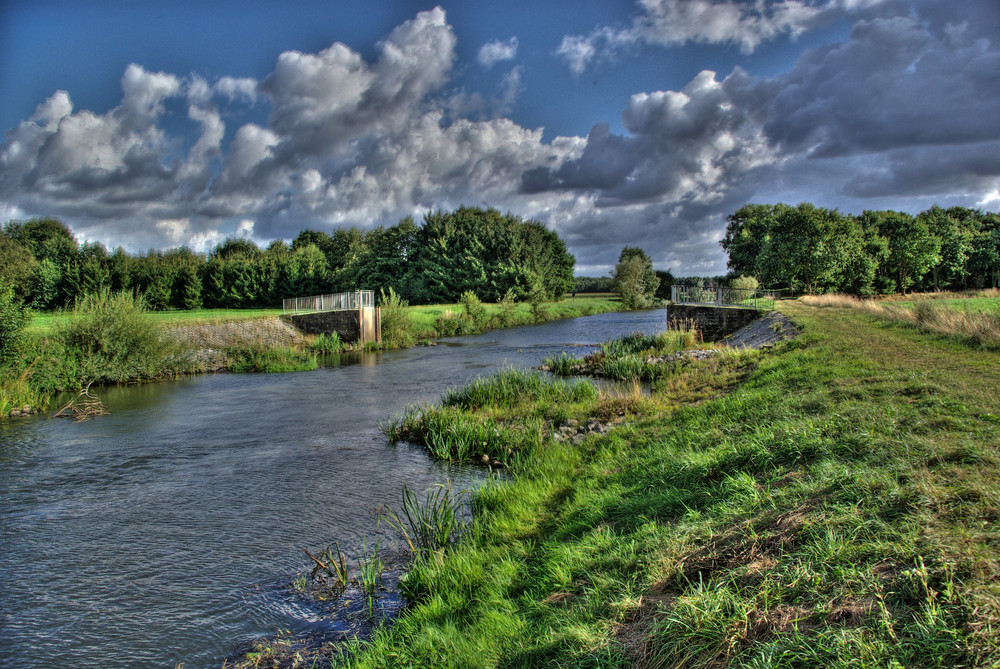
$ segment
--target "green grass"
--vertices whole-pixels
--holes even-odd
[[[164,311],[148,312],[150,318],[155,322],[165,327],[184,325],[213,324],[228,321],[244,320],[280,316],[282,309],[199,309],[187,311]],[[33,317],[26,330],[29,334],[40,335],[51,335],[61,325],[68,323],[72,317],[72,311],[56,311],[54,312],[34,312]]]
[[[945,308],[972,313],[1000,313],[1000,296],[994,296],[992,297],[965,297],[933,299],[933,305]],[[925,297],[914,300],[901,300],[893,301],[892,303],[900,306],[913,307],[915,302],[930,299]]]
[[[494,478],[473,495],[474,522],[441,559],[419,563],[403,580],[412,605],[393,627],[383,629],[340,663],[360,667],[422,666],[515,667],[933,667],[994,666],[1000,659],[1000,451],[1000,356],[848,308],[819,308],[787,301],[781,307],[803,330],[798,340],[765,354],[718,355],[677,370],[650,396],[635,400],[627,423],[578,443],[543,438],[529,456],[512,463],[506,479]],[[508,413],[528,420],[560,408],[541,399],[513,402],[502,392],[449,410],[470,417]],[[598,415],[601,397],[572,404],[574,416]],[[507,431],[510,448],[523,439],[516,431]]]
[[[546,303],[543,307],[549,320],[564,318],[570,318],[620,310],[620,302],[615,298],[603,295],[595,297],[579,295],[575,298],[567,298],[558,302]],[[464,314],[465,308],[461,303],[454,304],[410,306],[408,312],[415,329],[422,336],[434,336],[436,323],[439,318]],[[512,315],[513,325],[528,324],[534,322],[529,303],[516,303]],[[496,317],[502,310],[501,305],[494,303],[483,303],[487,319]]]

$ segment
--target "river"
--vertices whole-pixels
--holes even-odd
[[[377,424],[412,404],[437,401],[445,390],[508,365],[527,369],[571,346],[592,344],[637,330],[662,331],[664,312],[660,310],[600,315],[447,340],[437,346],[353,356],[311,372],[282,374],[208,375],[171,382],[101,389],[97,393],[111,413],[85,422],[40,417],[0,422],[0,666],[21,668],[82,667],[217,667],[253,639],[284,629],[298,635],[329,629],[315,602],[290,590],[291,579],[312,567],[302,549],[319,550],[335,540],[350,551],[388,532],[376,520],[379,505],[398,503],[403,483],[418,491],[446,481],[458,490],[472,486],[484,475],[481,468],[433,462],[422,448],[406,444],[389,447]]]

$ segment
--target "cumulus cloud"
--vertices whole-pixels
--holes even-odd
[[[744,72],[738,70],[720,82],[714,72],[703,71],[681,91],[664,91],[633,95],[621,117],[628,135],[614,135],[606,122],[595,125],[579,158],[565,161],[555,169],[539,168],[525,172],[521,186],[529,192],[552,189],[589,190],[599,193],[595,205],[604,206],[654,200],[708,202],[720,199],[726,190],[748,170],[773,162],[775,155],[763,136],[760,124],[742,100],[747,78]]]
[[[498,40],[489,42],[483,45],[478,52],[478,61],[480,65],[488,69],[492,67],[499,62],[513,59],[517,56],[518,42],[516,35],[505,42]]]
[[[640,12],[627,28],[599,27],[587,35],[565,35],[556,53],[563,58],[573,73],[579,75],[595,60],[614,58],[627,48],[640,43],[669,47],[691,43],[730,45],[738,47],[745,53],[753,52],[760,44],[785,35],[795,38],[811,28],[831,22],[837,17],[880,4],[884,0],[826,0],[822,2],[811,2],[807,0],[763,0],[751,3],[738,0],[639,0]]]
[[[598,118],[586,137],[543,138],[543,130],[525,128],[506,116],[524,87],[519,66],[504,75],[494,99],[452,88],[457,38],[442,9],[423,12],[392,30],[369,59],[339,42],[315,53],[284,52],[263,79],[180,77],[131,65],[123,72],[121,104],[103,113],[75,108],[68,92],[56,91],[25,121],[8,130],[0,151],[0,211],[63,216],[82,237],[138,249],[184,244],[203,251],[234,233],[262,241],[294,237],[303,227],[390,224],[406,215],[465,204],[495,206],[544,221],[564,237],[584,273],[606,273],[623,245],[639,244],[651,254],[657,267],[704,274],[725,271],[718,243],[728,213],[754,198],[805,200],[848,208],[892,206],[915,197],[979,203],[1000,190],[1000,54],[995,36],[1000,25],[988,3],[969,15],[921,0],[914,5],[889,2],[856,21],[849,40],[807,52],[785,75],[755,78],[738,69],[728,73],[702,72],[678,90],[638,91],[622,102],[621,132]],[[648,0],[632,28],[564,39],[561,54],[581,72],[594,60],[656,37],[661,42],[719,40],[742,48],[828,20],[827,13],[871,10],[864,0],[762,3]],[[493,44],[481,64],[497,65],[518,46],[514,40]],[[270,111],[266,120],[245,114],[250,109]],[[701,14],[711,4],[717,16]]]

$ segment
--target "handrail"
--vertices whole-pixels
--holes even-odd
[[[782,290],[761,289],[703,288],[675,284],[671,286],[671,301],[676,304],[685,304],[740,307],[768,310],[774,309],[776,300],[780,298]]]
[[[282,307],[284,314],[296,314],[358,309],[375,306],[374,291],[368,290],[357,290],[350,292],[304,297],[289,298],[283,299]]]

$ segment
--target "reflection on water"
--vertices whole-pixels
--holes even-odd
[[[340,357],[315,372],[274,375],[212,375],[167,383],[103,389],[97,392],[112,413],[88,422],[36,418],[0,423],[0,667],[170,667],[183,662],[186,668],[218,666],[251,639],[285,628],[299,634],[326,628],[314,604],[288,591],[288,581],[309,568],[302,548],[318,549],[335,540],[348,549],[387,533],[376,525],[375,508],[398,500],[403,483],[418,491],[448,480],[457,490],[473,485],[482,470],[432,462],[422,449],[410,445],[388,446],[377,423],[411,404],[436,401],[445,390],[505,365],[529,367],[569,346],[593,343],[639,329],[649,332],[663,329],[663,311],[595,316],[444,341],[439,346]]]

